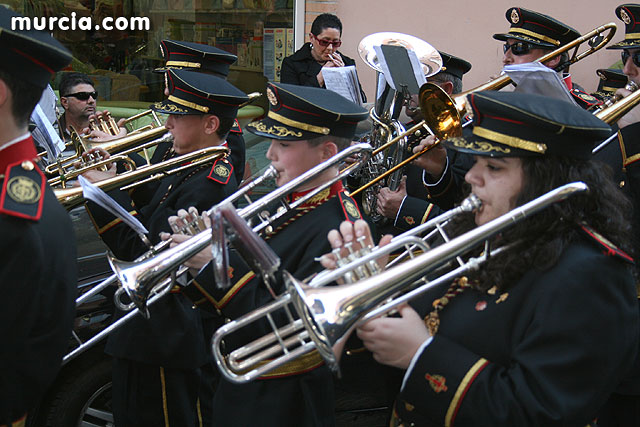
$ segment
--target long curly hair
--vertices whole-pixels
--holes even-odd
[[[581,181],[588,185],[589,192],[575,195],[519,222],[494,239],[493,245],[515,244],[515,248],[491,258],[476,272],[469,275],[479,290],[486,290],[495,285],[498,289],[503,290],[514,284],[530,269],[547,270],[555,265],[566,247],[582,233],[579,228],[580,223],[588,225],[627,253],[632,255],[630,214],[632,210],[631,203],[612,179],[611,169],[603,163],[559,157],[522,157],[523,177],[523,188],[517,200],[517,207],[553,189],[570,182]],[[470,214],[456,220],[452,225],[455,235],[475,227],[474,215]]]

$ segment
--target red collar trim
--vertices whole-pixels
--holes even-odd
[[[345,190],[341,181],[337,181],[328,188],[318,194],[297,208],[300,209],[319,205],[325,202],[330,199],[330,198]],[[290,202],[293,202],[303,197],[308,194],[316,188],[300,192],[295,192],[290,194],[289,197]]]
[[[4,173],[9,165],[25,160],[33,160],[38,156],[32,138],[30,134],[28,137],[0,151],[0,173]]]
[[[569,73],[568,75],[564,76],[563,79],[564,82],[567,87],[567,88],[570,92],[573,88],[573,86],[571,76]]]

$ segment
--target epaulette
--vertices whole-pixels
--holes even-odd
[[[233,124],[230,130],[230,132],[235,133],[242,133],[242,132],[241,128],[237,119],[235,119]]]
[[[8,165],[4,177],[0,199],[0,213],[6,214],[12,216],[38,221],[41,217],[44,200],[44,190],[46,180],[42,171],[29,160],[25,160]]]
[[[589,238],[589,240],[596,244],[601,248],[606,255],[611,256],[615,256],[629,263],[633,264],[634,262],[633,258],[629,255],[623,251],[618,248],[611,242],[592,228],[585,224],[581,224],[580,227],[583,231]]]
[[[213,164],[210,172],[207,178],[211,179],[222,184],[227,184],[232,174],[233,166],[230,162],[225,159],[217,159]]]
[[[348,195],[345,191],[340,191],[338,195],[344,215],[348,221],[353,223],[357,220],[362,218],[361,214],[357,205],[354,199]]]
[[[604,104],[599,99],[577,88],[574,88],[569,91],[573,97],[574,101],[575,101],[583,108],[588,110],[592,108]]]

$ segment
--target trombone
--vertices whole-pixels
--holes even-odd
[[[436,146],[439,142],[448,138],[461,135],[462,123],[462,117],[471,112],[467,102],[467,94],[487,90],[499,90],[511,83],[511,78],[505,74],[497,78],[468,91],[463,92],[451,97],[438,86],[432,83],[426,83],[420,88],[419,101],[424,119],[403,133],[397,136],[378,149],[383,150],[397,143],[402,139],[419,131],[426,131],[434,135],[439,139],[436,143],[413,155],[401,163],[388,170],[385,176],[378,177],[350,193],[352,196],[359,193]],[[533,62],[545,62],[574,48],[573,54],[563,63],[558,66],[557,70],[563,69],[603,48],[614,37],[617,27],[615,23],[608,23],[594,29],[582,36],[546,54]],[[586,42],[590,43],[590,48],[582,53],[578,53],[580,45]]]
[[[135,183],[126,187],[126,189],[139,185],[150,180],[157,180],[192,167],[212,162],[228,155],[229,149],[225,147],[216,146],[214,147],[209,147],[168,159],[162,162],[155,164],[146,165],[110,178],[93,183],[104,191],[120,188],[127,184]],[[64,206],[67,210],[71,210],[84,202],[83,189],[80,185],[76,187],[55,189],[54,193],[57,198],[59,203]],[[172,139],[172,135],[168,135],[160,139],[168,141]],[[139,181],[146,176],[147,180]],[[111,157],[107,162],[114,161]],[[131,162],[131,163],[134,167],[136,163]]]
[[[555,189],[487,223],[473,229],[408,261],[388,269],[374,276],[346,285],[335,287],[321,286],[331,282],[338,275],[355,268],[366,260],[344,266],[332,275],[326,275],[317,286],[311,286],[297,280],[286,271],[284,275],[287,291],[273,302],[249,313],[219,328],[212,338],[212,350],[218,366],[224,376],[235,384],[249,382],[313,350],[317,350],[331,370],[339,374],[339,362],[343,348],[351,332],[360,324],[389,312],[394,308],[434,287],[477,268],[491,256],[510,247],[489,250],[488,240],[515,223],[573,195],[589,189],[583,182],[574,182]],[[227,354],[222,353],[223,341],[229,335],[288,306],[293,306],[299,318],[291,324],[274,328],[273,332]],[[485,250],[479,257],[470,259],[462,265],[430,282],[425,277],[439,267],[484,242]],[[368,255],[369,260],[381,256],[380,252],[374,250]]]
[[[625,88],[633,92],[625,98],[615,98],[619,99],[598,111],[594,115],[606,123],[611,124],[615,123],[626,114],[640,102],[640,91],[635,83],[631,82]],[[602,142],[591,151],[593,155],[601,150],[618,136],[618,132],[614,132],[613,134]]]

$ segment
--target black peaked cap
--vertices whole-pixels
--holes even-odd
[[[508,33],[493,34],[494,39],[505,41],[510,38],[519,40],[533,44],[542,48],[549,48],[553,49],[566,44],[580,36],[579,32],[571,27],[547,15],[526,9],[517,7],[511,7],[505,12],[506,19],[510,22],[511,26]]]
[[[534,94],[491,91],[482,91],[468,95],[467,99],[472,109],[473,127],[471,134],[462,138],[450,138],[445,144],[455,150],[478,155],[496,157],[515,157],[551,155],[582,159],[589,159],[594,146],[609,136],[612,131],[610,126],[597,118],[591,113],[569,102]]]
[[[267,92],[267,98],[269,102],[269,110],[267,115],[264,119],[250,123],[245,127],[252,133],[269,138],[284,140],[306,140],[325,135],[331,135],[339,137],[353,138],[358,123],[368,117],[368,111],[331,90],[319,88],[279,83],[268,83]]]
[[[600,79],[597,90],[593,95],[602,99],[607,99],[613,95],[617,89],[625,87],[628,81],[628,77],[620,69],[597,69],[596,73]]]
[[[45,32],[32,30],[20,30],[20,24],[16,22],[16,30],[12,30],[12,20],[23,18],[31,22],[31,18],[26,18],[0,5],[0,48],[3,59],[0,65],[1,69],[39,88],[45,88],[55,73],[70,63],[72,58],[71,52],[59,42]]]
[[[151,107],[154,111],[171,114],[211,114],[225,118],[235,118],[240,105],[248,101],[248,96],[243,92],[222,78],[212,75],[185,70],[169,69],[165,75],[167,79],[167,87],[169,91],[169,98],[163,101],[155,103]]]
[[[455,76],[461,79],[463,78],[463,74],[467,73],[471,69],[472,65],[467,61],[463,59],[444,52],[442,51],[438,51],[442,58],[443,66],[440,72],[447,73]]]
[[[625,39],[606,48],[608,49],[623,49],[640,48],[640,4],[624,4],[617,7],[615,11],[617,16],[625,25]]]
[[[209,72],[217,74],[225,78],[228,74],[230,65],[237,61],[237,56],[231,53],[215,47],[198,43],[169,40],[162,40],[160,44],[162,54],[166,62],[164,67],[153,70],[157,72],[164,72],[168,69],[185,69],[194,71]]]

